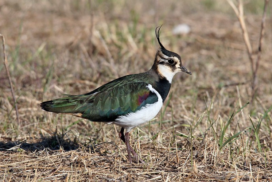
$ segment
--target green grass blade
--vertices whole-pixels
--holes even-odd
[[[224,137],[227,129],[230,124],[232,119],[235,114],[233,112],[227,123],[224,127],[221,133],[219,140],[219,144],[220,148],[222,148]]]
[[[220,151],[223,147],[224,146],[227,144],[224,142],[224,138],[226,131],[230,124],[234,116],[237,114],[249,104],[249,103],[248,101],[245,105],[238,109],[239,110],[231,114],[231,116],[228,121],[226,125],[224,126],[220,136],[219,141]]]
[[[80,120],[78,120],[74,122],[69,125],[65,128],[65,132],[66,131],[71,127],[79,123],[80,122],[82,121]]]
[[[230,137],[220,146],[220,150],[227,144],[231,142],[235,139],[237,139],[240,134],[246,130],[248,129],[246,129],[244,130],[239,132]]]

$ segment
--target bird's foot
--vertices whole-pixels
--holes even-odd
[[[133,156],[133,162],[138,163],[146,164],[145,163],[137,154]]]
[[[133,156],[133,162],[140,163],[138,162],[145,164],[145,163],[138,155],[133,149],[134,148],[130,147],[130,150]],[[130,162],[131,162],[131,161],[130,160]]]

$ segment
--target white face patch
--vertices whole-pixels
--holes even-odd
[[[171,83],[173,78],[175,74],[181,71],[179,68],[179,63],[176,63],[174,71],[173,72],[173,68],[171,68],[171,65],[163,64],[158,64],[158,70],[159,74],[166,78],[169,82],[170,83]]]
[[[170,82],[168,83],[171,83],[173,78],[176,73],[176,70],[174,73],[172,70],[169,66],[165,65],[163,65],[159,64],[158,66],[158,70],[159,74],[160,74],[164,77]]]
[[[170,83],[171,83],[173,78],[175,74],[181,71],[180,68],[180,60],[176,57],[175,56],[171,57],[165,55],[160,51],[159,50],[157,60],[158,72],[161,76],[165,77],[169,82]],[[173,63],[174,60],[174,63],[173,64],[168,62],[170,61],[168,60],[172,60]]]

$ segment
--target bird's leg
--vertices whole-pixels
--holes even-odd
[[[138,155],[133,149],[130,145],[129,132],[126,132],[125,137],[127,148],[129,147],[130,149],[130,151],[133,155],[137,162],[140,161],[141,163],[145,163],[144,162],[139,156],[138,158]],[[129,157],[130,159],[130,156]]]
[[[119,134],[120,139],[125,143],[127,148],[128,154],[128,159],[131,163],[131,154],[132,152],[133,156],[136,160],[137,162],[138,160],[142,163],[144,163],[144,161],[140,158],[139,158],[137,154],[134,150],[130,145],[129,132],[126,132],[126,134],[124,134],[124,128],[121,128],[121,130]]]
[[[119,134],[120,139],[126,144],[126,141],[124,132],[124,128],[121,128],[121,130]],[[137,155],[136,153],[130,145],[129,144],[130,150],[133,154],[135,157],[135,153]]]
[[[132,161],[131,156],[132,150],[134,154],[136,152],[131,148],[130,143],[129,136],[129,132],[126,132],[125,135],[125,143],[127,148],[128,154],[128,159],[131,164]]]
[[[121,131],[119,132],[119,136],[121,140],[125,143],[125,137],[124,132],[124,128],[121,128]]]
[[[126,144],[128,155],[128,159],[131,164],[131,152],[132,152],[134,156],[135,151],[130,147],[129,143],[129,139],[126,139],[126,137],[124,133],[124,128],[122,127],[120,132],[119,135],[120,139]]]

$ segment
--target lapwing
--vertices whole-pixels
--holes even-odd
[[[184,72],[188,74],[192,74],[182,64],[181,56],[176,53],[168,50],[162,45],[160,38],[160,27],[155,28],[155,34],[160,47],[156,53],[153,65],[147,72],[129,75],[121,77],[103,85],[96,89],[88,93],[80,95],[69,95],[65,97],[41,103],[41,107],[46,111],[57,113],[67,113],[96,122],[112,123],[120,126],[121,128],[119,135],[120,139],[126,144],[128,155],[128,161],[132,163],[132,155],[135,160],[144,163],[130,145],[130,140],[129,133],[133,128],[149,121],[155,117],[161,109],[166,98],[169,92],[174,75],[179,72]]]

